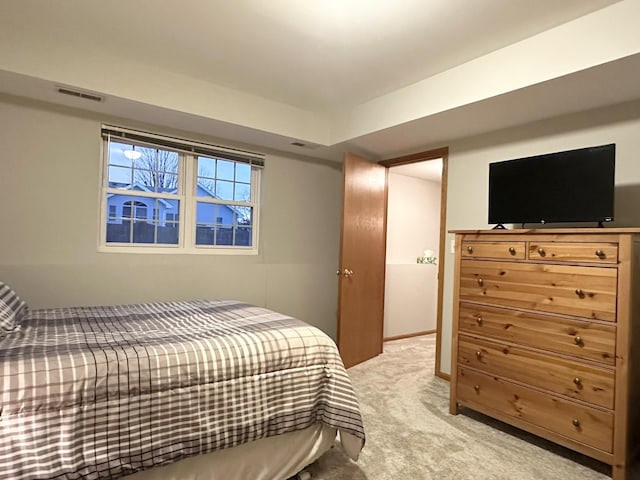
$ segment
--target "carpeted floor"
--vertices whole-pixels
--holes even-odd
[[[434,376],[435,335],[386,342],[383,354],[349,370],[362,410],[367,438],[366,444],[357,463],[352,462],[344,455],[339,447],[335,447],[307,469],[313,480],[427,480],[432,479],[449,480],[601,480],[610,478],[610,467],[471,411],[455,416],[448,414],[449,383]]]

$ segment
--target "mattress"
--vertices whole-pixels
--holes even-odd
[[[338,430],[349,455],[356,459],[365,439],[357,399],[333,341],[320,330],[292,317],[238,301],[199,301],[31,310],[24,316],[18,329],[0,338],[0,367],[2,371],[0,438],[0,478],[24,479],[47,478],[113,479],[187,458],[305,429],[317,423]]]

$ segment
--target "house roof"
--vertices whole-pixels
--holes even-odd
[[[132,184],[127,184],[119,187],[122,191],[135,190],[153,193],[155,191],[140,183],[135,182]],[[160,203],[161,203],[168,209],[173,208],[173,205],[169,202],[163,199],[164,198],[159,198]],[[107,198],[111,198],[115,195],[121,195],[119,194],[112,193],[107,195]],[[176,191],[174,188],[173,191],[165,189],[162,191],[173,193]]]
[[[640,13],[639,0],[485,0],[473,3],[467,0],[328,0],[321,2],[241,0],[234,2],[219,0],[159,4],[152,0],[113,0],[107,9],[97,2],[5,0],[0,4],[0,85],[1,91],[256,145],[337,160],[347,148],[383,159],[477,133],[562,114],[640,98],[640,33],[637,24]],[[106,98],[102,103],[56,93],[59,85]]]

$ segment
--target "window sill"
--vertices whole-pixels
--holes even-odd
[[[255,256],[259,253],[257,248],[241,248],[209,247],[205,246],[201,247],[185,248],[178,246],[149,246],[113,245],[100,245],[97,250],[98,253],[146,254],[164,254],[193,255],[221,255],[236,256],[240,255],[249,256]]]

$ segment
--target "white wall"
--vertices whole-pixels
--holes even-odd
[[[417,264],[416,259],[427,249],[439,252],[440,200],[441,185],[438,183],[394,173],[391,167],[388,182],[387,245],[386,264],[384,337],[387,338],[436,329],[437,295],[437,267],[433,265]]]
[[[119,254],[97,252],[99,222],[101,123],[106,122],[153,130],[154,127],[7,96],[0,97],[0,224],[0,279],[10,284],[33,308],[74,305],[106,304],[201,298],[234,298],[265,306],[301,318],[335,336],[337,299],[336,269],[338,262],[342,178],[340,165],[266,151],[259,256]],[[159,132],[232,146],[223,141],[160,128]]]
[[[561,117],[454,142],[449,147],[449,155],[447,187],[447,229],[485,229],[491,227],[487,223],[488,189],[488,166],[491,162],[582,147],[611,143],[616,143],[616,178],[615,221],[611,226],[640,226],[640,140],[640,101]],[[453,257],[448,246],[455,236],[448,234],[445,263],[441,367],[443,372],[450,373],[453,275]]]

